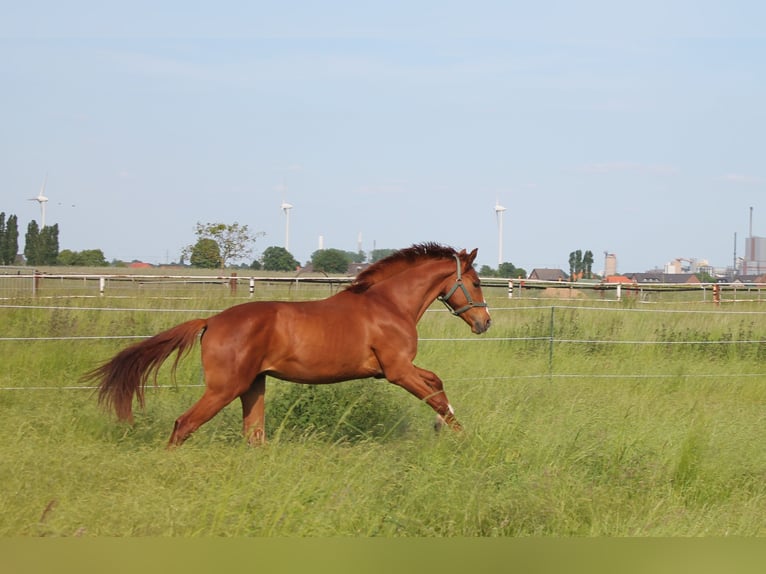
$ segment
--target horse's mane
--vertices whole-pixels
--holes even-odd
[[[430,259],[451,258],[456,256],[456,249],[433,242],[427,242],[411,246],[397,251],[383,259],[371,265],[357,275],[353,282],[348,285],[346,290],[357,293],[363,292],[376,283],[401,272],[403,263],[411,265],[423,259]]]

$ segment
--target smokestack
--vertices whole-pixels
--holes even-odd
[[[749,209],[750,214],[749,221],[749,237],[753,237],[752,228],[753,208],[752,206],[751,206]]]

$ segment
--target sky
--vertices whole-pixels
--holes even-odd
[[[175,263],[184,247],[195,242],[196,223],[239,223],[260,234],[250,261],[270,245],[285,246],[287,220],[279,205],[290,202],[289,250],[301,263],[320,246],[353,251],[392,248],[428,241],[479,251],[478,264],[497,268],[501,241],[495,204],[503,205],[502,259],[529,271],[540,266],[567,269],[570,251],[591,250],[600,271],[604,252],[616,253],[619,272],[646,271],[681,256],[724,268],[743,255],[752,210],[752,235],[766,236],[766,3],[759,1],[425,1],[147,2],[41,1],[9,2],[0,21],[0,211],[19,216],[20,244],[29,221],[41,219],[36,197],[46,177],[46,224],[59,224],[60,249],[101,249],[108,260]]]

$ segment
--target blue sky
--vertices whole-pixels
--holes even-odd
[[[177,261],[182,247],[193,242],[196,222],[238,222],[267,235],[256,242],[254,255],[286,241],[282,199],[294,204],[290,217],[290,252],[305,262],[324,236],[324,246],[354,251],[361,232],[363,249],[404,247],[416,242],[433,241],[479,250],[479,263],[497,267],[498,239],[494,202],[504,205],[503,259],[522,267],[568,267],[569,252],[592,249],[600,270],[604,250],[617,254],[619,272],[644,271],[678,257],[704,259],[721,268],[732,263],[736,232],[738,255],[743,256],[751,205],[754,235],[766,236],[766,167],[763,154],[766,131],[766,4],[759,2],[483,2],[36,2],[14,3],[0,21],[0,114],[0,211],[19,215],[22,239],[27,223],[41,214],[33,198],[48,173],[46,222],[59,224],[61,249],[102,249],[109,260]]]

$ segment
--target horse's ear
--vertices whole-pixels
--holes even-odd
[[[467,266],[470,266],[476,258],[478,250],[476,247],[468,256],[466,262]],[[463,250],[463,255],[465,252],[465,250]]]

